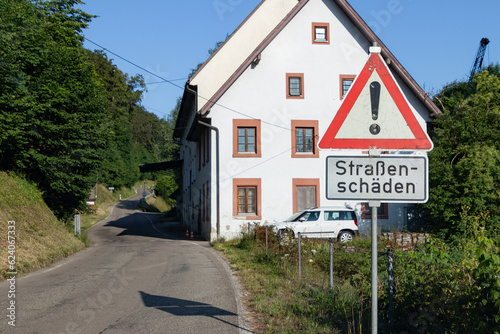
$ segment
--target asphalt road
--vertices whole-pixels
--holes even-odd
[[[108,218],[88,230],[88,235],[95,245],[51,267],[17,279],[15,283],[15,327],[9,325],[8,295],[11,285],[7,282],[0,283],[1,320],[0,333],[38,333],[45,334],[80,333],[84,334],[101,333],[107,334],[148,333],[208,333],[212,334],[241,333],[251,333],[245,326],[242,309],[239,302],[239,291],[238,286],[228,266],[206,242],[186,239],[176,223],[160,223],[160,215],[152,213],[143,213],[135,210],[138,195],[132,199],[123,201],[116,205]]]

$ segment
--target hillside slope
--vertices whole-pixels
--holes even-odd
[[[85,247],[84,243],[73,235],[69,229],[61,224],[47,206],[42,199],[41,192],[31,183],[13,174],[0,171],[0,260],[0,280],[5,279],[5,273],[9,271],[8,264],[8,256],[14,255],[18,274],[24,274],[46,266]],[[8,226],[15,226],[15,255],[11,251],[14,246],[10,245],[11,253],[9,253],[9,238],[11,243],[14,239],[8,237],[13,235],[14,228]]]

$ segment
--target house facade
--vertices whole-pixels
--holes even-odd
[[[173,138],[181,143],[182,181],[179,206],[183,224],[207,240],[238,237],[250,222],[264,224],[282,220],[302,209],[317,206],[345,205],[343,201],[326,200],[326,157],[332,154],[332,150],[320,150],[317,144],[331,123],[356,77],[368,60],[371,46],[376,42],[380,53],[421,127],[426,130],[426,125],[439,110],[373,32],[345,0],[264,0],[189,80],[186,84]],[[411,204],[383,204],[379,212],[379,224],[385,229],[404,229],[411,211]],[[357,210],[361,218],[360,230],[368,229],[370,214],[362,203],[348,203]],[[360,154],[355,150],[344,153]]]

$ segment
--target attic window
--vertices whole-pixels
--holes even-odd
[[[312,23],[312,43],[315,44],[328,44],[330,43],[329,32],[329,23]]]

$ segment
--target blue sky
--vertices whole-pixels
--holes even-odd
[[[182,89],[161,80],[121,59],[117,55],[163,78],[170,80],[177,85],[183,87],[191,70],[207,59],[209,50],[233,31],[258,4],[260,0],[84,0],[85,4],[80,7],[89,14],[98,15],[84,32],[85,37],[116,54],[108,54],[118,68],[129,75],[142,74],[148,85],[148,92],[144,95],[143,104],[147,110],[161,117],[167,116],[174,107],[178,97],[182,95]],[[352,6],[376,33],[422,88],[427,92],[436,93],[446,84],[467,77],[474,60],[481,37],[491,39],[485,55],[485,63],[500,63],[500,26],[498,16],[500,12],[500,0],[469,1],[465,0],[349,0]],[[101,48],[89,42],[85,42],[84,46],[92,50]]]

